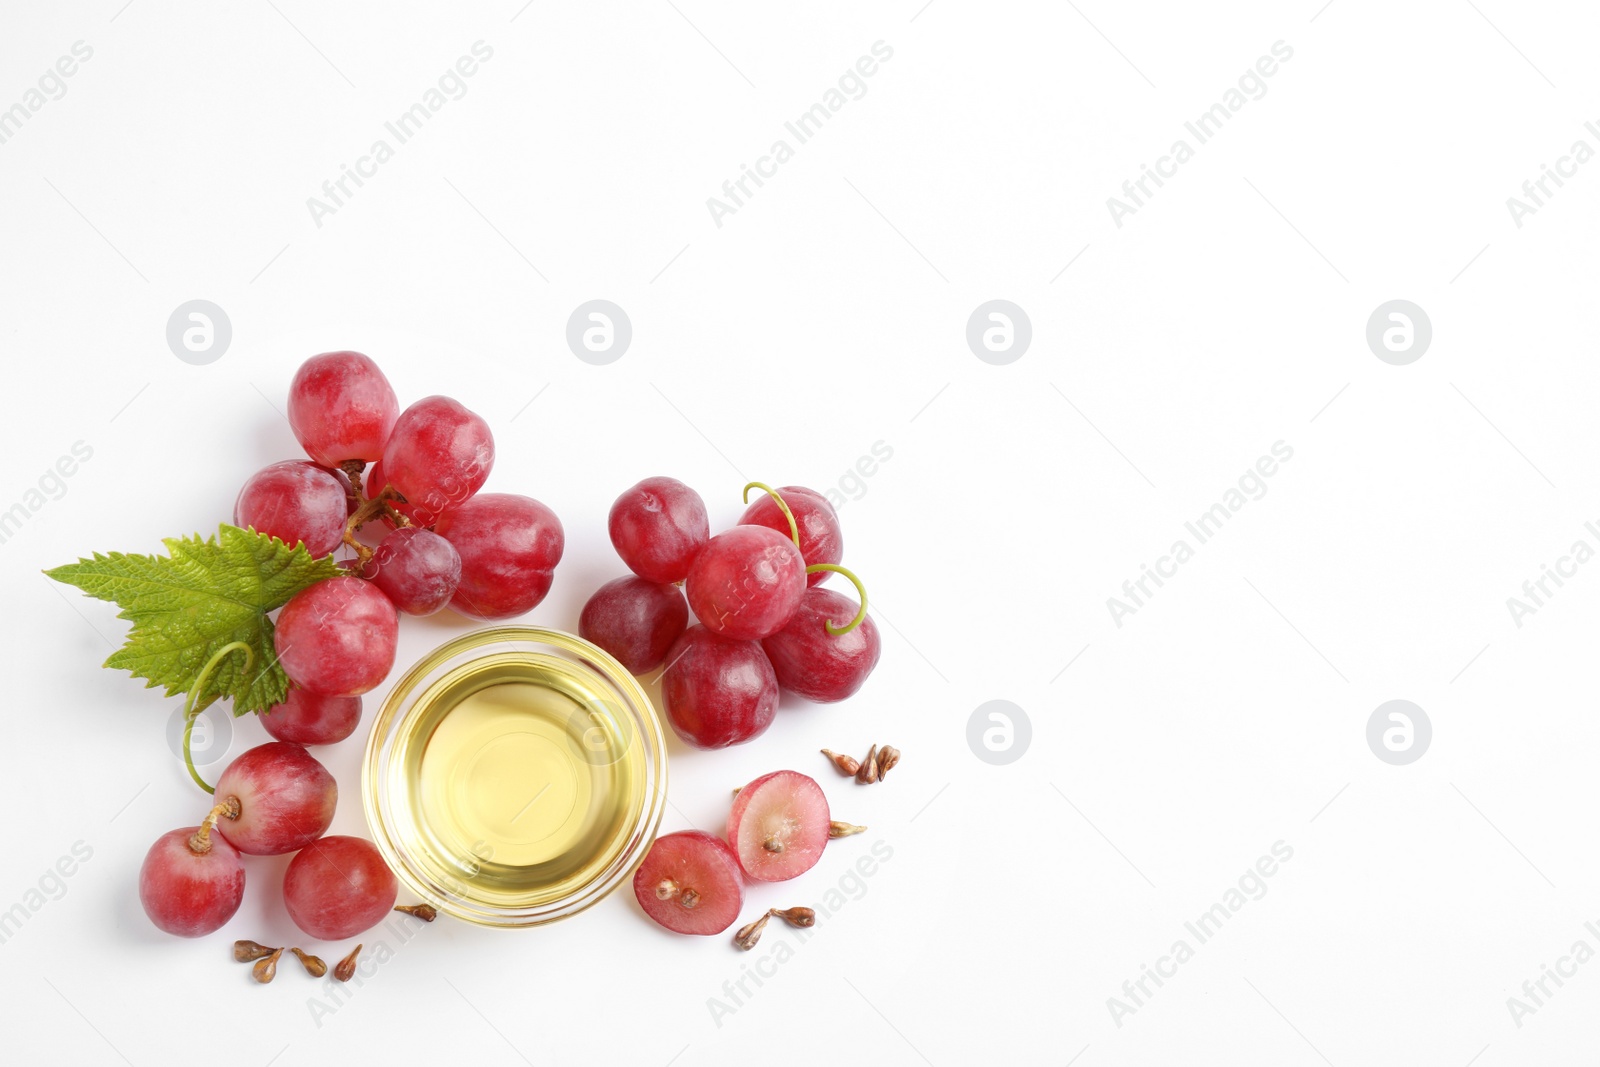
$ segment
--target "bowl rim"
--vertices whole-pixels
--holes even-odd
[[[666,738],[653,702],[639,681],[609,653],[578,635],[552,628],[527,625],[481,627],[449,639],[421,656],[390,690],[370,726],[362,763],[362,803],[369,831],[383,859],[404,886],[443,913],[491,929],[520,929],[543,925],[576,915],[595,905],[631,879],[658,835],[666,804],[667,768]],[[385,815],[390,746],[401,724],[417,711],[416,695],[445,670],[460,667],[460,654],[480,649],[488,656],[492,646],[511,646],[512,651],[545,651],[557,649],[621,694],[646,752],[644,801],[618,861],[565,897],[529,908],[508,909],[483,903],[435,884],[410,867]]]

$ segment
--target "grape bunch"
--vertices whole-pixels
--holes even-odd
[[[399,882],[370,841],[327,835],[337,801],[337,783],[304,746],[336,743],[352,735],[360,722],[363,695],[383,683],[396,661],[399,615],[428,616],[448,607],[473,619],[498,620],[525,613],[545,598],[565,545],[561,524],[550,508],[527,496],[481,492],[495,461],[494,437],[483,419],[450,397],[429,396],[401,411],[392,387],[375,362],[360,353],[344,351],[313,356],[297,370],[290,387],[287,417],[307,458],[273,463],[248,479],[235,502],[233,523],[323,558],[350,549],[343,572],[303,588],[282,606],[272,632],[273,649],[290,685],[284,699],[259,715],[273,741],[244,752],[225,769],[214,790],[215,805],[199,826],[169,831],[149,850],[139,876],[140,901],[157,928],[182,936],[200,936],[222,927],[241,905],[245,879],[244,855],[295,854],[284,873],[281,893],[290,918],[307,934],[327,941],[350,937],[377,924],[394,905]],[[189,722],[207,674],[239,642],[221,649],[191,688]],[[372,522],[384,532],[373,547],[355,536]]]
[[[274,635],[275,652],[292,685],[287,699],[260,717],[272,737],[303,744],[329,744],[350,736],[360,719],[360,696],[381,684],[395,663],[399,615],[429,616],[447,607],[473,619],[500,620],[525,613],[545,598],[564,548],[564,529],[551,509],[527,496],[481,492],[495,463],[495,442],[487,422],[452,398],[431,395],[401,411],[393,388],[375,362],[361,353],[342,351],[313,356],[298,369],[289,388],[288,415],[292,430],[309,459],[276,462],[249,478],[235,502],[234,523],[324,557],[347,546],[355,555],[344,576],[324,580],[297,594],[280,612]],[[357,539],[356,533],[373,522],[384,532],[374,548]]]
[[[782,690],[822,703],[843,700],[857,691],[878,663],[882,644],[860,581],[841,565],[844,544],[836,512],[823,495],[794,485],[775,490],[754,482],[745,488],[765,491],[732,528],[712,537],[704,501],[693,489],[671,477],[651,477],[626,490],[611,506],[608,526],[613,546],[634,575],[607,582],[584,605],[579,633],[608,652],[634,674],[643,674],[665,664],[660,680],[664,711],[682,740],[701,748],[718,748],[749,741],[769,728]],[[861,603],[821,586],[836,572],[855,584]]]

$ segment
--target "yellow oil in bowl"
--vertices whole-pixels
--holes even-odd
[[[665,760],[662,734],[648,698],[630,674],[603,651],[572,635],[528,627],[501,627],[466,635],[426,656],[394,689],[373,725],[364,772],[364,800],[376,844],[404,883],[442,911],[486,926],[527,926],[560,919],[590,905],[630,876],[653,840],[665,802]]]

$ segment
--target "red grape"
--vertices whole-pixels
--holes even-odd
[[[260,714],[259,719],[266,732],[276,740],[304,745],[321,745],[335,743],[351,736],[358,725],[362,709],[362,699],[358,696],[332,696],[312,693],[298,687],[292,687],[283,702]]]
[[[437,533],[417,527],[399,528],[388,534],[379,545],[369,565],[369,577],[400,611],[413,616],[428,616],[444,608],[455,593],[461,577],[462,563],[460,556],[451,543]]]
[[[380,457],[397,417],[398,405],[393,389],[373,360],[355,351],[322,353],[307,360],[296,372],[289,391],[288,417],[295,436],[310,457],[326,467],[338,467],[346,460],[374,461]]]
[[[459,506],[477,493],[487,479],[495,458],[494,438],[486,422],[455,400],[441,396],[430,396],[411,405],[398,418],[380,457],[387,480],[412,505],[419,525],[432,525],[448,510]]]
[[[222,816],[217,828],[231,845],[246,854],[277,855],[298,850],[320,837],[332,823],[337,801],[337,785],[332,775],[300,745],[276,740],[253,748],[233,760],[218,779],[214,794],[218,802],[236,805],[238,814]]]
[[[333,474],[307,461],[284,461],[267,466],[247,480],[235,503],[233,524],[275,537],[291,546],[302,542],[310,554],[319,558],[331,554],[342,542],[348,515],[348,495],[343,484]]]
[[[291,680],[303,688],[319,694],[357,696],[374,688],[386,678],[394,662],[398,637],[398,617],[391,601],[370,583],[348,575],[324,580],[299,593],[283,607],[276,625],[275,646],[280,663]]]
[[[700,748],[719,748],[748,741],[766,730],[774,718],[780,690],[772,667],[758,642],[725,638],[700,625],[690,626],[667,653],[667,665],[660,679],[664,706],[673,729],[685,741]]]
[[[795,878],[817,864],[829,839],[831,817],[826,797],[814,779],[795,771],[780,770],[758,778],[737,792],[725,831],[744,874],[757,881],[780,881]]]
[[[219,929],[236,913],[242,901],[246,876],[239,852],[223,838],[200,826],[170,831],[158,838],[146,855],[139,874],[139,896],[146,914],[161,931],[184,937],[199,937]]]
[[[882,647],[879,632],[870,615],[848,632],[836,635],[828,633],[827,622],[841,629],[857,614],[857,604],[842,595],[826,589],[808,589],[798,610],[785,628],[760,642],[770,661],[781,688],[817,702],[839,702],[857,691],[878,663]]]
[[[620,557],[633,572],[646,580],[664,584],[682,581],[687,575],[694,558],[709,540],[709,522],[703,500],[694,490],[678,480],[666,477],[651,477],[641,481],[619,496],[610,509],[608,524],[610,538]]]
[[[523,614],[542,601],[552,585],[553,570],[563,555],[564,535],[559,519],[549,508],[533,498],[510,494],[480,494],[448,512],[437,526],[437,532],[452,544],[461,557],[461,579],[450,605],[461,614],[484,620],[497,620]]]
[[[283,894],[286,907],[293,922],[310,937],[325,941],[338,941],[358,935],[381,922],[396,903],[399,882],[374,845],[361,838],[331,834],[307,846],[291,860],[284,874]]]
[[[783,628],[798,607],[806,586],[805,564],[792,539],[764,526],[737,526],[711,539],[695,558],[684,586],[690,607],[704,626],[731,639],[761,639]]]
[[[324,471],[334,478],[338,483],[342,492],[345,493],[345,504],[347,518],[353,515],[357,509],[358,504],[351,489],[351,482],[347,474],[343,470],[317,464],[317,469]]]
[[[681,591],[675,586],[654,583],[635,576],[614,579],[600,587],[583,607],[579,624],[579,634],[608,652],[633,674],[644,674],[661,664],[671,646],[684,631],[688,623],[688,609]]]
[[[726,930],[737,918],[743,904],[743,888],[738,861],[728,844],[705,832],[694,830],[671,833],[657,839],[634,875],[633,887],[640,906],[652,920],[672,931],[685,934],[712,935]]]
[[[800,550],[806,566],[818,563],[840,563],[843,557],[842,533],[835,509],[823,495],[805,487],[787,486],[777,490],[795,518],[800,540]],[[766,526],[788,537],[790,530],[788,520],[769,493],[754,501],[739,519],[739,524]],[[827,580],[832,572],[818,571],[808,575],[808,585],[814,586]]]

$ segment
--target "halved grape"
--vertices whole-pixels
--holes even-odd
[[[283,701],[260,715],[259,720],[268,734],[277,740],[303,745],[322,745],[335,743],[350,737],[358,725],[362,709],[362,699],[358,696],[332,696],[312,693],[299,687],[292,687]]]
[[[785,486],[777,490],[794,517],[799,534],[801,555],[806,566],[820,563],[839,564],[843,557],[842,532],[835,509],[825,496],[805,487]],[[770,494],[764,494],[754,500],[739,519],[739,525],[762,525],[789,537],[790,531],[788,520]],[[808,574],[808,586],[815,586],[827,580],[833,572],[823,570]]]
[[[353,836],[329,835],[305,847],[288,863],[283,882],[284,902],[292,920],[305,934],[322,941],[338,941],[358,935],[381,922],[394,906],[399,890],[398,880],[373,843]]]
[[[297,370],[289,390],[288,417],[294,434],[309,456],[321,465],[338,468],[346,460],[374,461],[381,456],[399,409],[393,389],[374,361],[359,352],[341,351],[312,356]]]
[[[596,644],[616,658],[633,674],[644,674],[661,664],[670,648],[688,625],[688,609],[682,593],[676,586],[659,584],[630,575],[602,585],[585,604],[580,615],[579,632],[582,637]]]
[[[719,748],[748,741],[765,731],[772,724],[780,694],[773,668],[757,642],[725,638],[700,625],[689,627],[668,652],[660,683],[665,711],[674,730],[685,741],[700,748]]]
[[[182,937],[200,937],[220,929],[237,911],[242,901],[246,875],[239,851],[215,833],[200,834],[201,827],[188,827],[164,833],[149,849],[140,870],[138,887],[141,904],[150,920],[162,931]]]
[[[653,477],[644,479],[621,494],[613,504],[609,514],[608,529],[613,544],[624,563],[640,577],[662,584],[680,582],[685,578],[696,555],[709,539],[709,522],[704,502],[697,492],[678,480],[667,477]]]
[[[805,562],[790,537],[763,526],[742,525],[715,536],[697,555],[688,573],[685,590],[690,607],[703,626],[730,638],[758,640],[783,629],[799,605],[806,586]]]
[[[214,795],[218,802],[237,805],[237,814],[220,817],[217,826],[223,838],[241,852],[257,855],[279,855],[300,849],[320,837],[330,827],[337,804],[337,783],[331,774],[299,744],[277,741],[251,748],[228,765],[217,781]]]
[[[809,776],[790,770],[779,770],[758,778],[739,790],[728,819],[726,833],[741,868],[748,877],[762,882],[792,879],[817,864],[829,839],[831,817],[827,800],[820,786]]]
[[[324,580],[299,593],[283,607],[275,627],[275,648],[281,665],[294,683],[316,694],[357,696],[374,688],[385,680],[394,662],[398,638],[398,616],[392,602],[370,583],[348,575]]]
[[[319,558],[333,553],[342,542],[349,511],[346,488],[335,475],[307,461],[282,461],[268,466],[251,477],[242,488],[234,506],[234,525],[276,537],[291,546],[303,543],[310,554]]]
[[[462,563],[460,556],[450,542],[435,532],[417,527],[404,527],[389,533],[378,546],[365,574],[392,601],[398,610],[413,616],[428,616],[444,608],[454,595],[461,577]]]
[[[409,501],[420,526],[434,525],[445,512],[461,505],[479,491],[489,476],[495,457],[493,436],[486,421],[456,401],[444,396],[430,396],[411,405],[397,419],[381,456],[387,482]]]
[[[550,588],[554,569],[564,553],[564,534],[560,521],[548,507],[526,495],[480,494],[448,512],[439,522],[436,531],[453,545],[462,560],[461,578],[450,605],[459,613],[477,619],[498,620],[526,613],[543,600]]]
[[[857,603],[829,589],[808,589],[792,619],[783,629],[760,642],[769,659],[781,688],[818,702],[837,702],[855,693],[878,663],[881,652],[881,640],[877,627],[869,614],[857,627],[839,635],[830,634],[826,625],[830,622],[841,629],[857,614]]]
[[[682,934],[711,935],[725,931],[737,919],[743,904],[743,888],[738,861],[729,845],[710,834],[695,830],[672,833],[658,838],[634,875],[633,888],[640,906],[651,919],[668,929]]]

